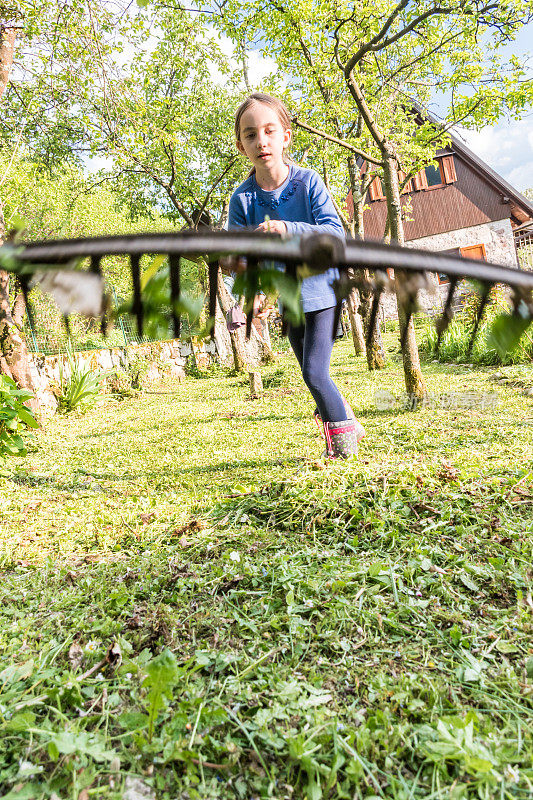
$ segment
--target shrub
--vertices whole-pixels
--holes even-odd
[[[111,393],[123,399],[127,397],[133,397],[140,393],[144,386],[144,379],[149,369],[150,363],[148,359],[136,353],[127,352],[124,368],[115,368],[110,374],[107,379],[107,387]]]
[[[10,377],[0,374],[0,463],[4,462],[10,456],[24,456],[28,453],[20,433],[27,427],[37,428],[38,424],[28,408],[23,403],[33,396],[29,391],[18,389],[15,383]]]
[[[67,413],[75,409],[85,410],[93,404],[99,391],[101,385],[106,376],[105,372],[97,372],[85,365],[82,359],[76,357],[70,348],[66,354],[69,368],[67,377],[61,364],[59,382],[55,385],[54,390],[58,403],[58,412]]]

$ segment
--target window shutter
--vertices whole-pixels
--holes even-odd
[[[352,191],[350,190],[346,198],[346,207],[348,212],[348,216],[350,220],[352,220],[354,216],[354,204]]]
[[[447,184],[455,182],[457,179],[456,171],[455,170],[454,159],[452,155],[442,157],[441,166],[441,170],[444,175],[444,182]]]
[[[427,189],[427,178],[423,169],[414,175],[413,180],[415,190],[420,190]]]
[[[409,179],[402,190],[401,189],[401,194],[404,194],[413,191],[413,183],[412,179]],[[398,172],[398,176],[400,184],[404,181],[406,176],[403,171],[399,170]]]
[[[384,198],[381,182],[379,178],[376,176],[370,185],[369,190],[371,200],[378,200]]]

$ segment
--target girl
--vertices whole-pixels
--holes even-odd
[[[316,172],[288,162],[283,158],[292,136],[290,115],[281,100],[262,93],[252,93],[237,109],[235,120],[236,147],[251,161],[252,169],[248,177],[233,193],[229,207],[228,228],[252,227],[258,231],[285,234],[300,234],[320,231],[344,237],[343,227],[324,183]],[[343,398],[330,376],[329,372],[333,341],[333,329],[336,301],[332,283],[339,274],[333,267],[323,274],[305,278],[302,283],[301,297],[305,321],[300,327],[289,326],[288,337],[302,371],[302,376],[314,399],[323,424],[329,458],[346,457],[357,452],[357,444],[364,435],[364,430]]]

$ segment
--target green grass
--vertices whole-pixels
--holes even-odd
[[[423,369],[434,404],[414,412],[401,408],[403,377],[391,335],[388,369],[371,375],[344,340],[334,348],[333,372],[367,429],[357,460],[326,464],[319,458],[323,446],[311,417],[313,403],[303,387],[291,354],[264,370],[265,396],[251,402],[245,381],[219,371],[120,402],[105,398],[84,416],[58,417],[34,437],[30,455],[0,485],[0,796],[8,798],[180,798],[396,798],[527,798],[533,790],[532,686],[533,399],[522,392],[533,376],[531,367],[499,367],[508,383],[491,382],[492,369],[429,363]],[[499,393],[497,407],[444,408],[453,393]],[[377,410],[373,395],[381,389],[401,398],[391,409]]]

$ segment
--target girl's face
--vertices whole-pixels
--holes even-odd
[[[237,149],[251,161],[253,165],[261,171],[270,170],[283,163],[283,153],[291,140],[291,131],[284,129],[276,111],[268,105],[260,102],[254,102],[243,114],[240,121],[240,140],[236,143]]]

